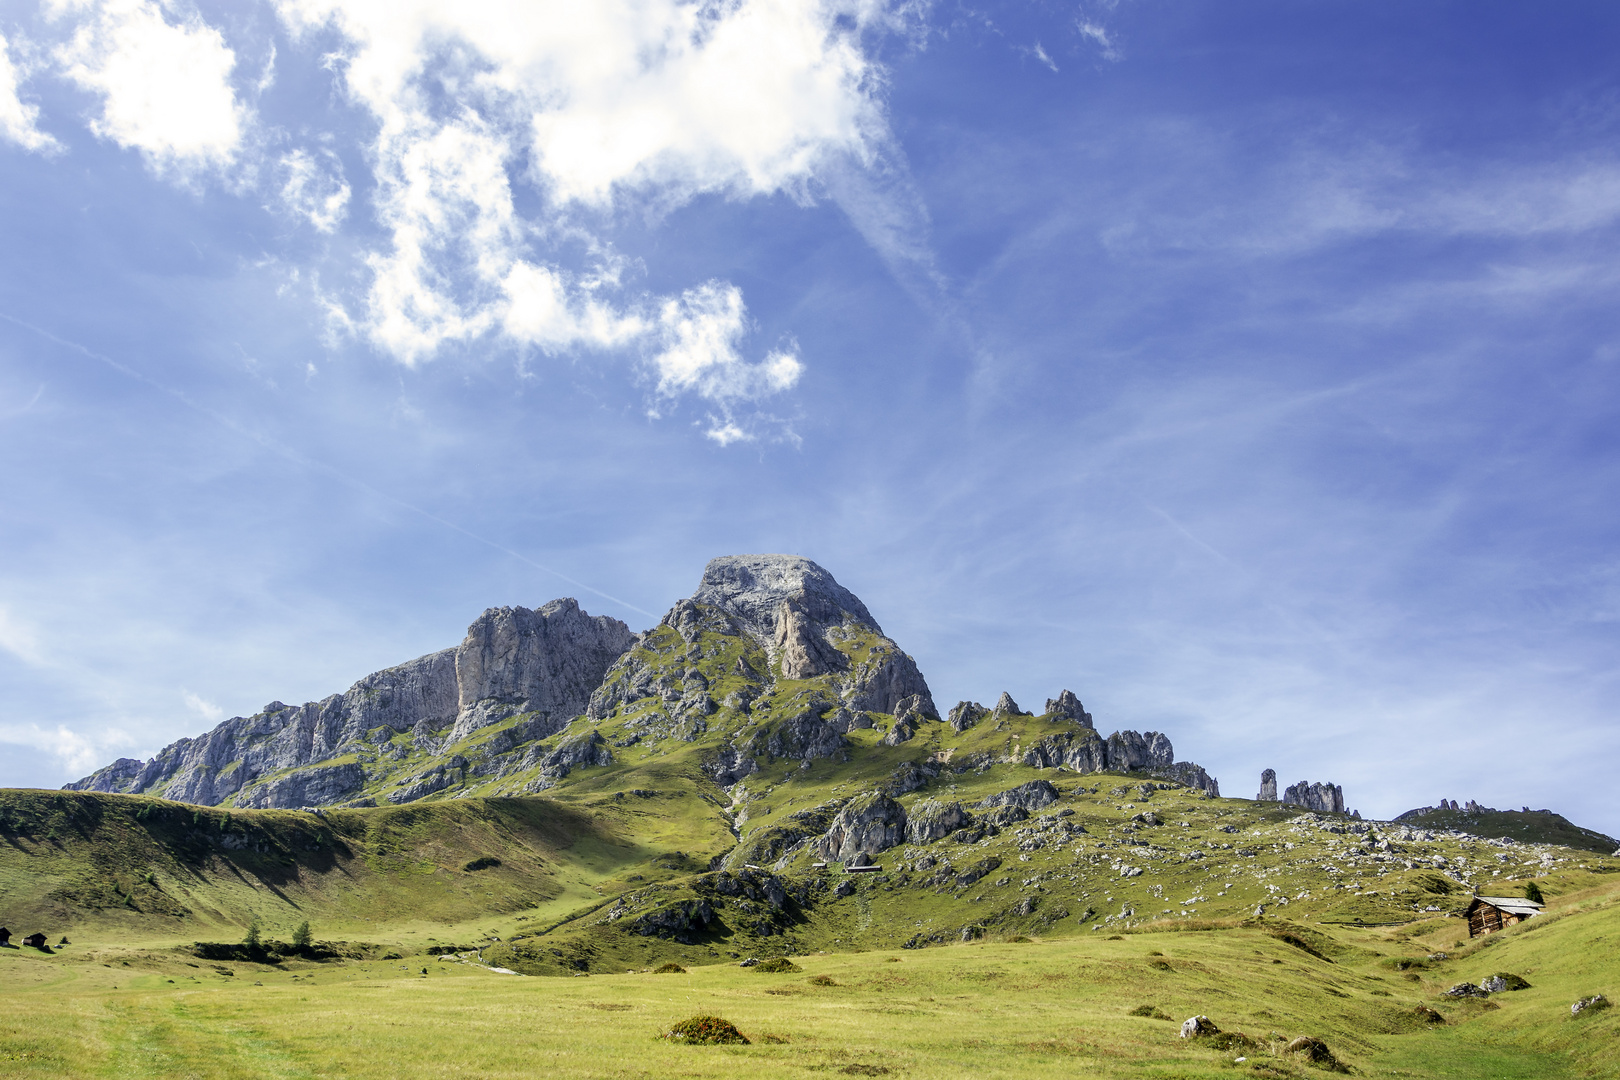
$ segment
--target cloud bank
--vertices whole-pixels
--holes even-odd
[[[869,55],[872,41],[906,27],[911,6],[878,0],[608,0],[583,5],[562,0],[269,0],[270,19],[297,52],[322,57],[351,126],[347,133],[284,130],[261,119],[257,102],[274,84],[275,40],[249,40],[252,20],[209,21],[185,0],[46,0],[39,51],[53,75],[92,101],[85,123],[96,136],[141,155],[155,175],[194,187],[214,180],[260,191],[274,211],[326,237],[355,224],[377,226],[362,242],[363,282],[353,292],[324,298],[343,328],[407,367],[477,344],[545,355],[624,354],[642,371],[655,415],[690,395],[710,412],[709,434],[722,443],[753,436],[747,407],[796,386],[804,365],[791,338],[749,351],[754,326],[740,288],[726,281],[700,281],[663,295],[634,286],[645,267],[614,250],[614,235],[626,221],[656,222],[694,199],[784,196],[805,206],[828,194],[850,203],[855,224],[890,258],[906,243],[881,208],[839,197],[863,171],[890,178],[905,171],[889,133],[882,100],[883,70]],[[31,150],[53,147],[18,94],[21,78],[0,43],[0,136]],[[355,160],[371,174],[359,185],[370,222],[357,223]],[[271,56],[262,74],[243,70],[239,56]]]

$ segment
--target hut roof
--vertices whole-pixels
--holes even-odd
[[[1513,914],[1524,916],[1532,916],[1540,914],[1543,909],[1544,905],[1519,897],[1507,897],[1475,896],[1469,906],[1470,912],[1478,903],[1484,903]]]

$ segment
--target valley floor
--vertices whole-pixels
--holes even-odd
[[[1297,1035],[1320,1037],[1353,1075],[1553,1080],[1620,1076],[1620,1009],[1570,1017],[1570,1002],[1599,992],[1620,999],[1620,887],[1608,886],[1569,898],[1545,919],[1468,944],[1459,920],[1436,920],[1406,928],[1306,927],[1268,920],[1199,931],[1170,930],[1042,941],[986,941],[940,947],[793,957],[797,972],[768,973],[726,962],[670,974],[601,972],[573,978],[506,975],[465,959],[435,957],[392,940],[401,955],[389,959],[265,964],[199,961],[185,943],[78,940],[48,956],[33,949],[0,949],[0,1072],[9,1077],[227,1078],[815,1076],[973,1077],[1304,1077],[1332,1075],[1282,1048]],[[708,1013],[730,1019],[752,1042],[745,1046],[685,1046],[659,1039],[676,1021]],[[1524,976],[1530,988],[1477,1001],[1447,999],[1444,988],[1500,971]],[[1199,1013],[1248,1040],[1180,1039],[1179,1022]],[[1424,1022],[1419,1005],[1439,1011],[1445,1023]],[[1131,1014],[1148,1005],[1164,1018]]]

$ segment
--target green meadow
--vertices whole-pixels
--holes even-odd
[[[571,977],[527,977],[400,947],[398,959],[207,963],[168,942],[118,943],[87,936],[48,956],[24,949],[0,953],[0,1058],[8,1075],[23,1077],[593,1077],[883,1075],[929,1077],[1299,1077],[1331,1074],[1283,1049],[1301,1034],[1320,1038],[1351,1074],[1373,1076],[1543,1078],[1614,1076],[1620,1056],[1620,1011],[1571,1018],[1569,1004],[1578,997],[1617,990],[1613,945],[1620,933],[1620,891],[1608,887],[1567,899],[1552,916],[1467,946],[1454,919],[1398,928],[1323,930],[1279,921],[1194,930],[1146,926],[1128,934],[794,956],[794,972],[760,973],[732,962],[689,965],[684,973],[599,972]],[[677,1020],[714,1014],[733,1022],[751,1042],[742,1046],[678,1046],[660,1038]],[[1519,973],[1531,987],[1480,1001],[1452,1001],[1440,991],[1499,971]],[[1204,1014],[1232,1038],[1182,1040],[1179,1022]]]
[[[694,781],[620,791],[573,789],[548,798],[468,798],[323,813],[198,808],[141,797],[68,792],[0,791],[0,919],[15,935],[44,930],[52,950],[0,949],[0,1072],[21,1077],[593,1077],[883,1075],[925,1077],[1299,1077],[1343,1075],[1286,1048],[1300,1036],[1322,1040],[1340,1068],[1361,1076],[1541,1078],[1620,1076],[1620,1009],[1569,1015],[1577,997],[1620,997],[1620,860],[1577,847],[1349,820],[1110,774],[1039,774],[1056,782],[1058,801],[998,833],[891,848],[879,873],[849,876],[800,849],[757,871],[740,863],[798,810],[878,782],[821,764],[753,780],[755,795],[724,805]],[[1518,895],[1534,879],[1550,901],[1542,918],[1471,943],[1459,915],[1472,890]],[[1031,779],[1033,770],[995,768],[945,777],[901,800],[974,799]],[[679,1021],[706,1014],[735,1023],[748,1045],[692,1046],[659,1038]],[[1530,987],[1477,1000],[1446,998],[1446,988],[1500,972],[1522,976]],[[713,918],[682,929],[647,919],[710,904]],[[774,906],[737,891],[746,882],[779,882],[787,897]],[[1206,1015],[1222,1034],[1182,1040],[1180,1023]],[[317,949],[275,951],[307,921]],[[270,951],[233,953],[255,924]],[[791,958],[786,972],[738,966],[754,958]]]

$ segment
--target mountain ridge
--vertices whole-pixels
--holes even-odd
[[[676,601],[656,626],[637,634],[616,619],[590,615],[567,597],[541,606],[490,608],[473,621],[462,643],[368,675],[342,693],[296,707],[275,701],[251,717],[233,717],[200,736],[178,740],[148,760],[120,759],[65,789],[155,795],[190,803],[255,808],[378,804],[473,795],[532,794],[562,784],[574,770],[648,762],[690,746],[703,779],[723,790],[780,758],[803,763],[852,753],[851,732],[874,731],[885,748],[911,744],[926,728],[962,734],[980,723],[1002,727],[1012,718],[1032,717],[1004,693],[993,709],[964,700],[943,718],[913,657],[886,636],[864,603],[817,563],[797,555],[724,555],[708,562],[693,596]],[[1046,703],[1043,730],[1006,759],[1037,769],[1151,771],[1218,795],[1218,783],[1194,762],[1177,762],[1167,735],[1121,731],[1103,739],[1077,697],[1066,689]]]

